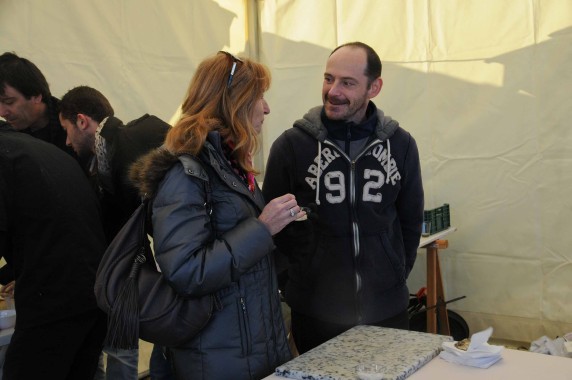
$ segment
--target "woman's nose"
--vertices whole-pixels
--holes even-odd
[[[266,114],[266,115],[270,113],[270,108],[266,100],[264,100],[264,114]]]

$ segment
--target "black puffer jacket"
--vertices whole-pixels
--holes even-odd
[[[222,306],[214,315],[206,328],[183,348],[172,349],[176,374],[179,379],[260,379],[272,373],[275,367],[290,359],[291,355],[287,343],[273,262],[273,239],[267,228],[257,219],[265,204],[259,188],[252,194],[227,162],[222,152],[219,133],[211,132],[199,160],[185,155],[178,158],[160,148],[138,162],[142,179],[138,184],[141,191],[155,197],[153,204],[153,234],[156,259],[166,278],[178,293],[194,297],[215,292]],[[211,189],[211,201],[207,202],[207,187]]]

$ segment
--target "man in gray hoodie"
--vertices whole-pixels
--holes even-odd
[[[352,42],[336,48],[327,61],[322,91],[323,105],[312,109],[274,142],[269,155],[263,187],[264,196],[269,200],[286,193],[294,194],[299,205],[308,207],[310,211],[308,220],[291,224],[275,237],[276,246],[289,260],[285,297],[292,311],[292,327],[294,340],[301,354],[356,325],[365,324],[408,329],[408,307],[409,295],[406,281],[416,259],[423,217],[423,191],[418,150],[414,138],[371,101],[382,89],[381,62],[376,52],[363,42]]]

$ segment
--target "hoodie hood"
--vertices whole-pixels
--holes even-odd
[[[323,143],[328,135],[328,131],[322,121],[321,116],[323,106],[318,106],[311,109],[305,114],[303,118],[298,120],[294,123],[294,127],[299,128],[315,138],[317,140]],[[399,123],[395,120],[388,116],[385,116],[383,111],[377,108],[377,114],[378,120],[375,129],[375,136],[382,141],[384,141],[392,137],[399,126]],[[371,101],[369,107],[373,104]]]

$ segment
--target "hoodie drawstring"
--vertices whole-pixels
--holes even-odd
[[[387,140],[387,159],[386,180],[386,184],[389,183],[390,179],[390,161],[391,157],[390,144],[389,137]]]
[[[321,142],[322,141],[318,140],[318,162],[317,181],[316,194],[315,201],[316,205],[320,205],[319,194],[320,181],[321,171]]]

